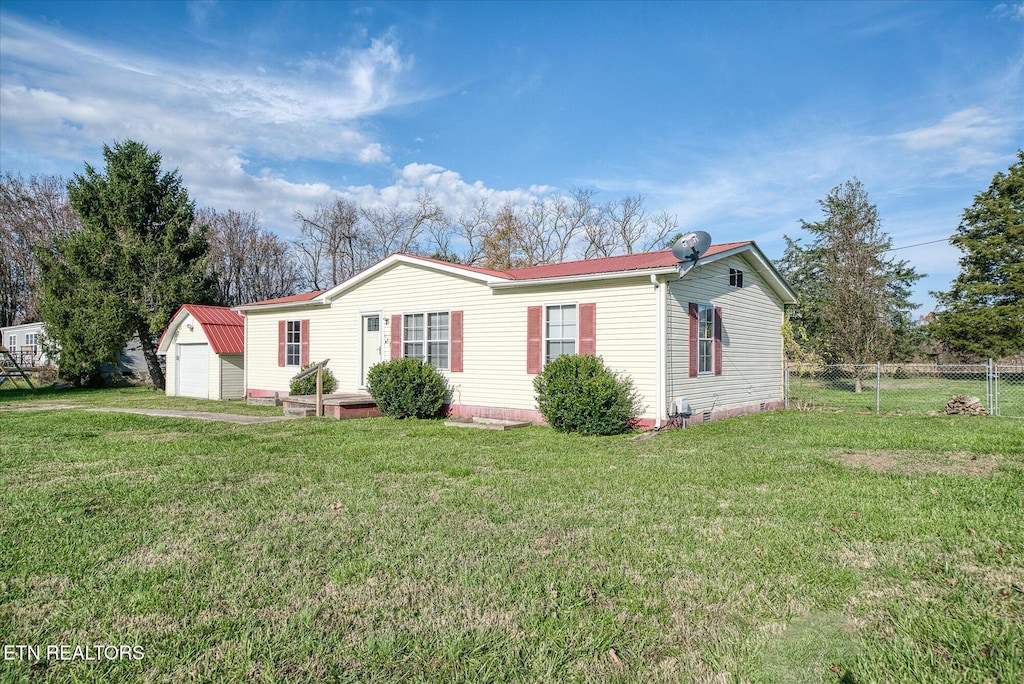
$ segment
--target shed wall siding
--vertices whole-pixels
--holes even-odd
[[[667,406],[671,409],[675,397],[687,397],[695,416],[708,412],[783,400],[783,354],[781,334],[784,307],[782,302],[755,270],[754,266],[740,255],[699,267],[669,284],[667,326]],[[689,325],[688,306],[690,302],[711,304],[722,308],[722,374],[689,377]],[[744,286],[740,289],[729,284],[729,268],[741,269],[744,274]]]
[[[383,348],[389,349],[391,338],[391,316],[404,313],[463,310],[463,372],[443,371],[452,389],[453,404],[535,410],[533,375],[527,373],[527,307],[559,303],[596,303],[596,351],[612,369],[630,375],[646,406],[645,417],[655,416],[655,293],[648,276],[578,284],[537,286],[493,291],[484,283],[408,264],[398,264],[336,298],[330,308],[308,307],[291,311],[246,311],[248,336],[246,350],[247,388],[287,392],[289,379],[298,368],[277,368],[277,321],[292,318],[311,319],[310,360],[328,359],[338,382],[337,392],[357,391],[360,377],[359,339],[362,312],[380,312],[384,335]]]
[[[244,388],[243,355],[225,354],[219,357],[220,363],[220,390],[218,398],[224,400],[244,399],[245,393]]]

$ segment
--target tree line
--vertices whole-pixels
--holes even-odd
[[[0,176],[0,325],[45,320],[50,341],[59,349],[63,376],[84,382],[138,333],[155,385],[163,388],[163,378],[155,340],[180,303],[200,303],[230,306],[334,286],[394,252],[404,252],[498,270],[641,252],[669,246],[680,232],[674,215],[649,210],[640,194],[601,204],[592,190],[574,189],[566,196],[539,198],[526,205],[483,201],[451,214],[427,191],[412,203],[365,205],[341,196],[294,215],[298,237],[290,242],[262,226],[257,212],[195,207],[177,171],[163,172],[160,154],[135,141],[126,141],[103,147],[104,171],[88,166],[69,181],[54,176]],[[775,264],[800,296],[784,330],[790,357],[840,363],[910,360],[928,337],[963,359],[1024,352],[1024,198],[1024,153],[1018,152],[1019,161],[975,199],[950,241],[964,252],[960,274],[949,292],[935,293],[940,305],[926,326],[912,319],[911,287],[922,277],[907,261],[896,258],[875,206],[857,178],[835,187],[820,203],[821,220],[801,222],[802,236],[786,239],[786,251]]]

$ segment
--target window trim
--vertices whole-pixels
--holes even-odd
[[[697,302],[697,376],[715,375],[716,361],[716,348],[715,307],[712,303]],[[702,317],[706,311],[709,317],[708,328],[709,336],[701,335],[702,326],[705,322]],[[708,353],[706,357],[701,354],[702,343],[708,343]],[[705,370],[702,363],[703,358],[707,359],[707,367]]]
[[[451,327],[452,310],[418,310],[418,311],[401,312],[401,358],[418,358],[422,361],[431,365],[438,371],[449,372],[451,368],[452,326]],[[447,334],[447,338],[443,340],[430,340],[430,315],[447,315],[447,322],[445,327]],[[406,318],[410,316],[423,316],[423,336],[421,340],[410,342],[408,338],[408,330]],[[430,343],[445,344],[444,367],[439,367],[430,361]],[[422,346],[423,353],[421,357],[409,356],[406,352],[407,344],[418,344]]]
[[[284,358],[286,367],[302,367],[302,323],[301,319],[285,320],[285,354]],[[295,340],[291,341],[289,337],[295,335]],[[293,358],[297,361],[294,363],[290,362]],[[294,355],[291,351],[294,347]]]
[[[730,286],[739,288],[743,288],[744,273],[742,269],[732,268],[729,268]]]
[[[565,301],[561,302],[550,302],[542,305],[541,338],[541,343],[542,369],[549,363],[555,359],[549,359],[549,343],[552,339],[564,342],[569,340],[569,338],[549,338],[548,334],[549,324],[549,312],[550,308],[558,307],[563,308],[572,306],[575,310],[576,314],[576,321],[575,325],[576,333],[573,339],[574,348],[572,355],[579,355],[580,343],[580,302],[576,301]]]

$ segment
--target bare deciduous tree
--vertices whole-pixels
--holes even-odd
[[[363,213],[360,207],[354,202],[344,198],[338,198],[331,202],[317,205],[310,216],[296,211],[295,218],[300,224],[301,238],[294,243],[298,252],[300,268],[307,285],[317,290],[331,287],[354,275],[374,261],[368,254],[369,237],[361,221]]]
[[[419,251],[419,239],[425,231],[438,231],[447,225],[447,216],[434,197],[425,191],[418,196],[416,206],[410,207],[394,203],[375,208],[364,208],[361,214],[367,225],[367,238],[369,254],[373,262],[398,252],[415,253]]]
[[[258,212],[241,212],[230,210],[222,213],[212,209],[204,209],[197,213],[197,223],[208,225],[210,229],[211,265],[219,276],[218,297],[222,304],[230,306],[294,294],[299,288],[301,280],[298,265],[291,246],[275,234],[260,227]]]
[[[454,234],[465,242],[465,251],[462,259],[463,263],[471,265],[479,265],[484,261],[483,242],[484,238],[491,228],[492,222],[486,198],[474,203],[470,210],[464,210],[457,215],[453,228]]]
[[[67,200],[67,180],[56,176],[33,176],[28,179],[5,172],[0,177],[0,272],[0,325],[5,326],[41,320],[37,294],[38,268],[34,253],[37,248],[48,248],[55,238],[63,237],[80,227],[78,218]]]

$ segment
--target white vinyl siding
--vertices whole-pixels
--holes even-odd
[[[628,374],[641,394],[645,417],[654,417],[656,349],[655,296],[648,275],[612,280],[493,290],[482,282],[412,264],[398,263],[335,298],[330,306],[299,306],[288,310],[247,311],[246,389],[288,392],[288,381],[295,370],[277,367],[277,322],[284,317],[311,318],[310,358],[331,358],[330,365],[338,381],[337,392],[358,392],[362,369],[358,351],[362,327],[361,317],[365,311],[380,311],[385,350],[391,344],[392,315],[463,310],[463,373],[443,371],[451,388],[453,402],[469,406],[536,410],[533,376],[527,373],[527,308],[544,303],[571,302],[594,302],[597,306],[596,336],[602,358],[611,369]]]
[[[667,352],[666,405],[670,407],[673,398],[686,396],[695,414],[783,400],[783,358],[781,334],[783,306],[778,296],[759,275],[754,265],[738,255],[708,264],[680,279],[670,279],[667,306]],[[689,306],[691,302],[722,307],[722,375],[714,375],[713,348],[708,372],[689,378]],[[730,285],[730,269],[743,271],[743,288]]]
[[[210,398],[216,398],[224,400],[239,399],[244,398],[244,385],[243,354],[220,356],[219,396]]]

